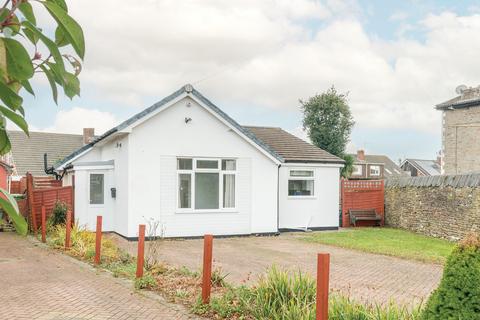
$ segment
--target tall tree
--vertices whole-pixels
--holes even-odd
[[[85,50],[84,36],[81,27],[68,13],[68,8],[65,0],[3,0],[0,10],[0,155],[8,153],[12,147],[6,129],[7,118],[16,125],[28,135],[28,125],[25,119],[25,112],[22,96],[26,93],[36,95],[30,81],[37,74],[41,74],[46,77],[52,92],[53,99],[57,104],[58,94],[58,87],[62,87],[65,94],[71,99],[80,93],[80,85],[78,77],[81,70],[80,60],[84,58]],[[41,27],[37,25],[36,9],[45,10],[53,20],[53,25]],[[5,201],[0,201],[0,206],[12,217],[18,210],[13,202],[11,206]],[[51,30],[51,36],[43,30]],[[15,226],[19,229],[25,230],[22,226]],[[70,54],[72,48],[75,54]]]
[[[353,167],[353,158],[349,155],[345,154],[346,146],[349,141],[351,132],[354,122],[347,99],[347,93],[338,93],[334,86],[322,94],[311,97],[307,101],[300,100],[301,106],[303,113],[303,127],[313,144],[324,150],[345,160],[346,164],[342,171],[342,176],[347,177],[351,174]]]

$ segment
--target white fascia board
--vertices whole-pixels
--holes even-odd
[[[73,169],[74,171],[91,170],[109,170],[114,169],[114,166],[112,165],[101,165],[95,166],[91,165],[93,166],[74,166]]]
[[[159,108],[155,111],[133,123],[129,126],[120,131],[130,133],[133,128],[137,126],[146,121],[152,117],[165,110],[172,106],[179,101],[187,97],[188,97],[195,101],[207,111],[224,124],[241,137],[266,156],[271,160],[277,165],[281,164],[281,162],[249,138],[223,118],[212,110],[199,99],[193,95],[185,92],[180,95],[166,104]]]
[[[282,166],[285,167],[319,167],[338,168],[343,168],[344,166],[343,164],[333,163],[301,163],[289,162],[287,163],[283,163]]]
[[[93,149],[93,146],[85,150],[71,159],[66,163],[59,167],[55,168],[55,171],[60,171],[65,169],[65,165],[66,166],[70,164],[74,161],[78,159],[89,152]]]

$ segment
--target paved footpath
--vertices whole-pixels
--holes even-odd
[[[55,251],[12,233],[6,233],[0,232],[0,319],[32,319],[53,320],[76,319],[80,320],[99,319],[195,319],[181,306],[169,303],[151,294],[135,293],[131,282],[115,278],[107,272],[98,271],[87,265]]]

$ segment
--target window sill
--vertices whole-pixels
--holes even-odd
[[[234,214],[238,213],[240,212],[236,209],[222,209],[202,210],[185,210],[177,209],[175,212],[175,214],[225,214],[223,213]]]
[[[105,207],[105,204],[89,204],[89,207],[92,208],[100,208]]]
[[[288,196],[286,197],[290,200],[313,200],[318,198],[315,196]]]

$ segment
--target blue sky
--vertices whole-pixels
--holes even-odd
[[[84,27],[87,45],[87,54],[81,78],[81,97],[71,101],[62,97],[58,107],[52,102],[45,79],[37,79],[37,97],[25,99],[27,117],[33,130],[79,133],[82,127],[94,126],[99,133],[156,102],[186,83],[191,83],[241,124],[279,126],[301,136],[301,116],[298,100],[324,91],[334,84],[341,92],[349,92],[349,100],[356,122],[349,147],[350,151],[362,148],[373,154],[387,154],[394,160],[405,157],[434,159],[441,146],[440,113],[434,110],[434,105],[454,96],[455,85],[477,86],[476,47],[472,47],[472,36],[480,32],[480,19],[475,1],[312,1],[306,0],[284,1],[269,0],[224,2],[215,0],[204,1],[147,1],[132,8],[131,2],[110,0],[101,3],[87,0],[81,4],[72,1],[70,12]],[[99,7],[95,19],[91,19],[88,1]],[[137,22],[125,28],[126,19]]]

